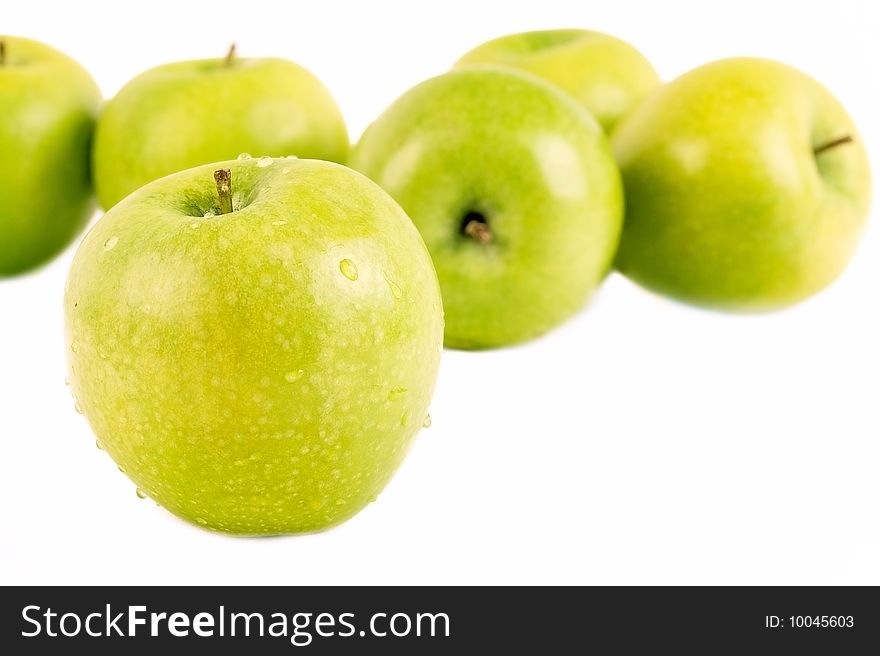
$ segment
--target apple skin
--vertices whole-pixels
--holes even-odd
[[[153,182],[116,205],[88,232],[72,263],[64,299],[70,386],[99,443],[144,494],[183,519],[216,531],[247,535],[292,534],[326,529],[354,515],[378,495],[401,462],[425,418],[437,374],[443,327],[440,292],[430,258],[415,228],[396,203],[368,179],[345,167],[324,161],[261,158],[200,166]],[[218,203],[212,172],[223,167],[231,169],[236,211],[204,218]]]
[[[555,29],[512,34],[491,40],[469,51],[456,62],[456,67],[478,64],[495,64],[515,67],[537,75],[562,88],[591,112],[606,132],[610,133],[620,118],[637,104],[660,84],[660,78],[650,62],[636,49],[625,41],[600,32],[580,29]]]
[[[101,98],[100,90],[87,71],[66,55],[44,44],[20,37],[0,35],[5,56],[0,66],[0,277],[16,275],[30,270],[44,263],[57,254],[81,231],[94,210],[94,201],[90,183],[89,162],[90,143]]]
[[[612,141],[624,180],[627,212],[617,265],[620,271],[645,287],[692,303],[736,311],[765,311],[797,303],[824,288],[842,272],[855,248],[868,213],[871,185],[867,157],[859,132],[843,108],[823,86],[800,71],[777,62],[750,58],[736,58],[710,63],[683,75],[651,96],[619,126]],[[854,140],[814,155],[814,149],[844,135]]]
[[[290,61],[274,58],[256,59],[232,58],[171,63],[146,71],[129,82],[107,104],[99,120],[94,143],[93,160],[96,192],[101,205],[107,209],[144,184],[171,173],[207,163],[231,159],[242,153],[264,156],[294,156],[344,162],[350,145],[343,117],[330,93],[317,78],[304,68]]]
[[[555,327],[576,312],[603,279],[612,261],[622,222],[622,193],[619,175],[606,140],[596,121],[567,95],[536,76],[498,67],[469,67],[422,82],[399,98],[368,128],[353,151],[351,165],[374,179],[396,199],[416,224],[432,256],[440,280],[446,314],[446,345],[454,348],[475,349],[504,346],[531,339]],[[463,223],[471,211],[483,214],[495,238],[483,244],[462,232]]]

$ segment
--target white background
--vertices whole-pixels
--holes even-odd
[[[36,274],[0,283],[0,583],[427,584],[431,583],[744,584],[880,584],[880,293],[880,227],[876,208],[861,248],[845,275],[825,293],[789,311],[763,316],[732,316],[700,311],[648,294],[614,274],[586,310],[549,336],[524,347],[483,353],[445,352],[432,413],[435,425],[421,434],[409,458],[379,500],[345,525],[320,535],[267,539],[229,538],[191,527],[144,499],[100,450],[64,385],[61,296],[74,247]],[[26,2],[2,1],[2,31],[46,41],[73,56],[91,71],[108,97],[140,71],[169,60],[221,56],[234,39],[242,56],[280,55],[306,65],[331,88],[348,120],[353,140],[384,107],[413,84],[447,69],[460,54],[489,37],[526,29],[577,26],[607,31],[633,43],[649,57],[666,80],[714,58],[748,53],[783,60],[807,71],[830,87],[861,125],[880,180],[880,88],[876,75],[880,21],[871,2],[556,2],[260,2]]]

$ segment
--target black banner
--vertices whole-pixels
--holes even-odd
[[[845,654],[876,653],[880,645],[880,595],[877,588],[798,587],[550,588],[526,587],[488,588],[366,588],[226,587],[204,588],[47,587],[43,588],[3,588],[0,643],[5,654],[58,653],[83,649],[89,655],[139,653],[141,647],[161,649],[162,654],[192,654],[197,649],[222,649],[227,644],[257,654],[342,654],[346,653],[427,654],[469,653],[476,648],[489,648],[489,653],[556,654],[585,653],[601,648],[602,653],[728,653],[739,648],[754,653],[810,653]]]

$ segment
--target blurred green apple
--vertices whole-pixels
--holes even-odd
[[[708,64],[686,74],[662,88],[623,121],[612,140],[626,189],[626,219],[617,265],[621,272],[647,287],[690,302],[734,310],[766,310],[795,303],[819,291],[838,276],[854,251],[868,212],[871,185],[866,152],[858,131],[844,109],[824,87],[800,71],[773,61],[737,57]]]
[[[515,67],[535,74],[557,85],[570,94],[591,112],[606,132],[610,132],[619,119],[660,84],[658,75],[648,60],[629,43],[603,33],[580,29],[557,29],[513,34],[491,40],[466,53],[454,66],[458,67],[475,64],[497,64]]]
[[[103,110],[96,133],[93,156],[96,193],[102,206],[108,208],[148,182],[171,173],[199,165],[233,158],[242,153],[276,156],[288,155],[342,162],[347,156],[349,141],[343,118],[330,93],[315,76],[295,63],[277,58],[256,59],[236,58],[233,46],[225,59],[187,61],[163,65],[143,73],[126,84]]]
[[[405,93],[368,128],[352,153],[351,165],[373,178],[399,202],[418,227],[433,258],[440,281],[446,313],[446,345],[459,348],[489,348],[521,342],[548,331],[578,310],[603,278],[612,261],[622,222],[622,194],[619,175],[604,135],[595,120],[571,98],[538,77],[501,67],[469,67],[428,80]]]
[[[0,35],[0,276],[16,275],[42,264],[62,250],[81,230],[94,210],[89,171],[90,142],[101,97],[97,85],[85,69],[64,54],[44,44],[24,38]]]
[[[236,534],[285,534],[321,530],[351,517],[383,490],[425,420],[441,353],[443,325],[440,292],[429,256],[411,221],[386,193],[359,173],[325,161],[265,158],[206,165],[154,181],[115,206],[88,232],[73,261],[64,301],[71,387],[100,444],[144,494],[186,520],[214,530]]]

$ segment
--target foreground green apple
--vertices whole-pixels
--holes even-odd
[[[90,142],[100,101],[100,92],[90,75],[73,60],[49,46],[24,38],[0,35],[0,276],[14,275],[36,267],[55,255],[79,233],[92,213],[94,205],[89,179],[89,156]]]
[[[816,81],[790,67],[772,61],[740,58],[715,62],[696,69],[662,88],[629,116],[615,132],[614,147],[624,177],[627,214],[617,265],[624,274],[652,289],[695,303],[737,310],[765,310],[796,303],[825,287],[844,269],[856,245],[869,209],[870,179],[865,149],[853,122],[832,95]]]
[[[102,207],[108,208],[144,184],[168,174],[202,164],[234,158],[240,153],[276,156],[290,155],[341,162],[347,157],[349,142],[342,115],[327,89],[310,72],[294,63],[281,59],[244,59],[234,57],[234,47],[225,59],[189,61],[163,65],[143,73],[131,81],[108,103],[101,116],[96,133],[93,156],[96,192]]]
[[[320,530],[350,518],[380,493],[424,423],[437,372],[443,327],[440,293],[428,252],[408,217],[381,189],[351,169],[325,161],[261,158],[203,166],[163,178],[134,193],[107,213],[86,236],[73,261],[64,298],[71,388],[102,446],[144,494],[182,518],[215,530],[238,534],[284,534]]]
[[[477,64],[497,64],[515,67],[540,76],[557,85],[570,94],[591,112],[605,130],[610,132],[620,118],[660,84],[658,75],[648,60],[636,49],[624,41],[603,33],[579,29],[559,29],[512,34],[491,40],[468,52],[456,63],[456,67]]]
[[[351,164],[381,184],[405,209],[420,231],[437,267],[446,311],[446,344],[457,348],[485,348],[507,345],[536,337],[557,325],[578,310],[607,272],[617,245],[622,218],[622,194],[619,175],[603,133],[592,117],[568,96],[537,77],[504,68],[470,67],[428,80],[403,95],[369,127],[354,150]]]

